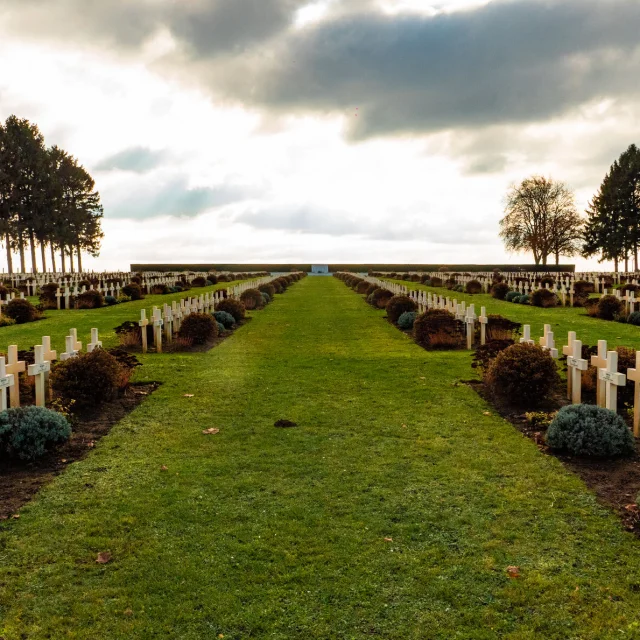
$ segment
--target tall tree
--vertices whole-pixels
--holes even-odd
[[[532,252],[536,265],[546,265],[549,255],[555,255],[557,265],[561,255],[568,256],[575,255],[579,250],[582,231],[582,221],[577,212],[573,193],[564,183],[540,176],[532,176],[511,187],[506,197],[505,215],[500,222],[500,235],[508,251],[521,252]]]
[[[638,271],[638,247],[640,243],[640,149],[635,145],[632,145],[612,164],[597,193],[591,201],[587,210],[588,217],[586,225],[583,254],[587,257],[599,254],[601,261],[613,260],[617,272],[620,262],[624,261],[625,272],[629,270],[629,256],[634,258],[634,269]]]

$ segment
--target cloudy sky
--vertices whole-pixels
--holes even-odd
[[[582,211],[614,159],[637,138],[640,109],[640,2],[633,0],[85,0],[0,0],[0,119],[14,113],[38,123],[48,144],[58,144],[78,157],[95,178],[105,206],[105,238],[100,258],[86,263],[95,268],[120,268],[132,262],[517,262],[527,258],[505,254],[497,235],[508,185],[536,172],[563,180],[573,188]],[[596,261],[577,260],[579,267],[596,267]]]

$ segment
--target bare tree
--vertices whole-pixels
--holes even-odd
[[[557,265],[561,255],[572,256],[579,252],[581,245],[580,241],[583,223],[576,210],[574,194],[564,183],[539,176],[533,176],[526,179],[519,185],[512,185],[506,197],[505,215],[500,222],[500,235],[508,251],[521,252],[532,252],[536,265],[547,265],[548,255],[555,255]]]

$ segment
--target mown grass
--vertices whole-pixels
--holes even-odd
[[[29,324],[0,327],[0,351],[4,351],[7,345],[16,344],[22,349],[27,349],[41,343],[42,336],[51,336],[52,347],[62,353],[65,347],[65,338],[69,333],[69,329],[76,328],[78,332],[78,338],[85,346],[89,342],[92,328],[98,328],[100,338],[106,348],[116,346],[118,341],[114,328],[126,321],[139,321],[141,309],[147,309],[147,317],[151,318],[151,309],[156,306],[162,309],[164,303],[171,305],[172,301],[184,298],[197,297],[204,293],[234,287],[243,281],[236,281],[229,283],[222,283],[208,287],[194,288],[185,292],[163,295],[147,295],[143,300],[133,301],[99,309],[79,310],[48,310],[44,312],[45,318]]]
[[[575,477],[493,413],[473,391],[458,381],[469,376],[469,353],[426,353],[334,278],[308,278],[293,287],[229,339],[207,354],[148,356],[141,376],[165,381],[159,390],[114,429],[84,461],[76,463],[0,530],[0,633],[6,640],[52,638],[243,638],[309,639],[406,638],[633,638],[640,634],[640,545]],[[296,421],[297,429],[275,429],[272,423],[281,417]],[[94,561],[101,550],[113,553],[110,564],[99,565]],[[522,577],[510,580],[506,568],[518,565]],[[201,428],[220,427],[218,436],[202,436]]]
[[[473,295],[451,291],[445,288],[427,287],[420,284],[396,280],[389,280],[405,286],[410,290],[421,290],[430,291],[460,302],[474,303],[478,316],[481,307],[485,306],[488,314],[499,314],[521,323],[531,325],[532,335],[536,340],[543,335],[544,324],[551,324],[556,344],[559,349],[567,343],[567,335],[569,331],[576,331],[578,339],[589,345],[597,345],[598,340],[608,340],[608,347],[625,346],[640,350],[640,327],[623,323],[602,320],[588,316],[584,308],[559,307],[546,309],[497,300],[488,294],[479,294]]]

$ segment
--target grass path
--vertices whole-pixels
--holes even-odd
[[[210,353],[147,357],[141,376],[164,381],[163,387],[111,432],[88,458],[71,466],[13,521],[0,525],[0,636],[6,640],[52,638],[165,639],[245,638],[306,639],[510,638],[634,638],[640,636],[640,546],[571,474],[496,416],[484,414],[488,407],[458,379],[470,377],[468,353],[425,353],[335,278],[306,278]],[[272,427],[277,418],[294,419],[300,427],[282,430]],[[114,560],[103,566],[94,562],[99,551],[111,551]],[[506,567],[520,566],[521,578],[508,579]],[[218,436],[201,436],[202,427],[221,427]]]

